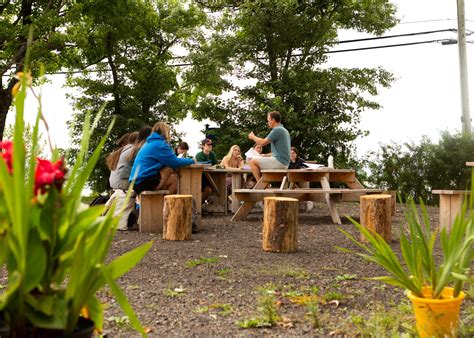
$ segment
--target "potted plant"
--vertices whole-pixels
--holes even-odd
[[[122,291],[115,281],[139,262],[151,246],[151,242],[130,251],[108,263],[104,261],[114,237],[118,220],[112,211],[101,217],[103,208],[99,206],[88,208],[81,203],[81,193],[97,161],[108,134],[104,135],[91,156],[86,160],[90,137],[100,113],[90,128],[90,114],[86,117],[80,150],[73,166],[69,169],[57,150],[51,147],[51,160],[37,158],[39,133],[38,128],[42,116],[40,107],[33,132],[32,143],[27,157],[23,138],[24,124],[23,116],[25,100],[29,79],[23,74],[20,83],[22,88],[14,87],[16,116],[13,140],[0,143],[0,261],[8,274],[8,284],[0,296],[0,315],[3,319],[5,332],[14,337],[31,336],[65,336],[76,334],[77,328],[86,325],[86,333],[90,336],[94,328],[102,330],[103,308],[96,295],[96,291],[107,285],[135,328],[145,336],[144,331]]]
[[[346,231],[340,229],[347,237],[365,252],[358,252],[338,247],[344,251],[356,254],[368,261],[377,264],[386,270],[389,275],[373,278],[381,281],[407,290],[407,296],[411,299],[414,309],[417,325],[417,330],[421,337],[456,336],[461,302],[466,295],[461,290],[465,281],[469,280],[469,272],[471,263],[474,256],[474,215],[471,198],[470,204],[470,214],[467,218],[467,202],[465,202],[461,212],[456,218],[450,233],[443,229],[432,229],[426,209],[421,200],[421,221],[414,200],[407,201],[408,209],[405,213],[408,233],[406,236],[402,226],[400,240],[401,258],[396,254],[381,236],[368,230],[355,221],[350,219],[368,241],[368,246],[362,243]],[[438,243],[441,247],[442,258],[435,257],[435,247]],[[473,184],[471,196],[474,191]],[[471,181],[474,182],[474,174]]]

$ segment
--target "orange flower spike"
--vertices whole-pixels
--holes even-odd
[[[31,86],[32,84],[32,80],[31,71],[26,72],[28,73],[21,72],[17,72],[17,75],[16,73],[15,78],[19,81],[13,86],[12,91],[12,95],[15,96],[17,95],[20,90],[22,82],[22,78],[25,77],[27,86]]]
[[[82,307],[80,314],[83,318],[88,319],[90,319],[89,315],[89,311],[88,311],[87,307],[83,306],[85,307]]]

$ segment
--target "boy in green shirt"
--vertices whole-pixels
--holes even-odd
[[[202,146],[202,151],[196,154],[195,159],[198,164],[208,164],[215,165],[218,163],[216,155],[212,150],[213,145],[212,140],[206,138],[200,142]],[[210,183],[204,174],[202,177],[202,203],[208,204],[212,202],[211,198],[212,188]]]

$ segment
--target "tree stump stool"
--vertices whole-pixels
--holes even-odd
[[[360,224],[372,232],[379,234],[386,242],[390,243],[392,239],[391,228],[392,204],[392,196],[385,194],[375,194],[371,195],[360,196]],[[360,240],[367,243],[367,239],[361,234]]]
[[[188,240],[191,238],[192,228],[192,195],[169,195],[165,196],[164,213],[163,238],[165,240],[171,240],[175,241],[184,240]]]
[[[266,197],[264,201],[263,239],[262,244],[263,251],[288,253],[297,251],[297,232],[298,210],[298,200],[293,198],[279,197]]]

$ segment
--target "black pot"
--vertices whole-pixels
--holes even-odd
[[[66,334],[64,330],[58,330],[37,328],[29,326],[26,327],[26,332],[20,333],[20,337],[26,334],[25,336],[29,338],[88,338],[92,337],[94,331],[95,325],[91,320],[80,317],[74,330],[71,334]],[[7,324],[3,320],[3,318],[0,318],[0,338],[8,337],[12,336],[10,330]]]
[[[36,328],[32,328],[28,330],[28,337],[35,338],[88,338],[92,337],[95,326],[91,320],[83,318],[84,317],[80,317],[73,332],[67,335],[63,330],[56,330]]]

